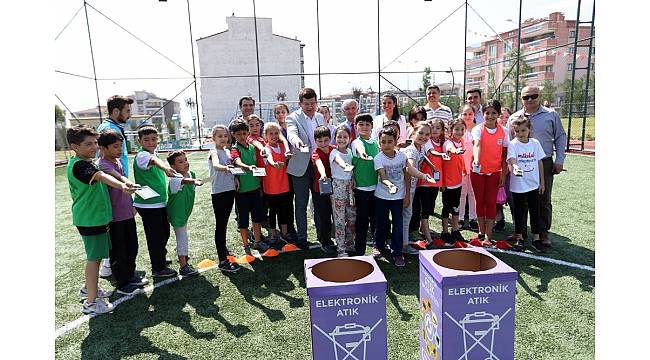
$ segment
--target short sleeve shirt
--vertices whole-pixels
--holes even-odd
[[[395,194],[390,194],[387,187],[383,183],[379,182],[375,190],[375,197],[386,200],[399,200],[404,198],[405,193],[404,189],[405,185],[404,176],[404,167],[405,169],[407,159],[404,153],[397,151],[396,150],[394,158],[387,157],[382,151],[373,159],[375,170],[384,169],[387,179],[391,181],[398,189]]]
[[[339,180],[351,180],[352,176],[352,172],[347,172],[342,169],[334,160],[337,155],[340,156],[343,161],[351,165],[352,159],[352,153],[349,148],[345,153],[341,153],[338,149],[334,149],[330,151],[329,159],[331,170],[332,178]]]
[[[510,191],[517,193],[523,193],[538,189],[540,184],[539,179],[539,172],[538,161],[546,157],[539,141],[530,137],[528,143],[523,143],[516,138],[509,143],[507,159],[516,159],[517,164],[523,171],[523,176],[510,175]]]
[[[108,190],[111,202],[113,219],[114,222],[121,221],[133,218],[133,201],[131,196],[118,189],[108,187]],[[99,166],[102,171],[109,174],[114,173],[124,176],[124,171],[120,162],[114,162],[104,158],[99,160]]]
[[[412,144],[400,150],[406,157],[408,159],[412,159],[414,162],[414,168],[419,169],[421,164],[423,160],[424,153],[422,151],[426,152],[425,145],[422,146],[422,150],[418,150],[414,144]],[[411,177],[411,181],[410,185],[411,187],[411,191],[413,191],[418,179],[414,177]],[[431,142],[426,142],[429,143]]]

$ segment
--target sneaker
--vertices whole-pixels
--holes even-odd
[[[478,223],[476,219],[470,219],[469,224],[470,229],[475,231],[479,230],[479,228]]]
[[[109,259],[104,259],[101,261],[101,265],[99,271],[99,276],[102,278],[106,278],[112,276],[112,272]]]
[[[174,270],[167,267],[161,270],[157,271],[153,271],[152,275],[155,277],[173,277],[178,275],[178,273]]]
[[[541,240],[534,240],[531,245],[532,249],[536,252],[540,253],[544,253],[546,252],[543,244]]]
[[[251,255],[252,257],[252,254],[250,244],[246,245],[243,246],[243,251],[244,251],[246,255]]]
[[[132,283],[129,283],[125,285],[116,289],[118,294],[127,295],[133,295],[139,292],[140,292],[140,287]]]
[[[374,247],[372,249],[372,254],[373,258],[377,259],[381,257],[382,255],[378,248]]]
[[[113,290],[105,290],[100,287],[98,287],[97,293],[97,297],[100,298],[106,298],[110,297],[113,293]],[[83,286],[79,291],[79,295],[81,299],[86,299],[87,297],[87,290],[85,286]]]
[[[138,286],[144,286],[148,284],[149,282],[149,281],[146,277],[138,276],[137,275],[129,279],[128,283],[131,284]]]
[[[218,264],[219,271],[220,270],[226,272],[236,272],[240,270],[240,266],[227,260],[224,261]]]
[[[419,252],[416,248],[407,245],[406,247],[403,247],[403,252],[404,254],[413,255],[419,254]]]
[[[170,265],[172,264],[172,260],[168,258],[165,259],[165,263],[166,265]],[[189,257],[188,258],[189,260]]]
[[[463,228],[464,228],[465,224],[465,221],[463,220],[459,220],[458,222],[460,227]]]
[[[321,245],[321,249],[325,254],[327,256],[336,256],[338,253],[336,247],[331,245]]]
[[[450,233],[448,232],[445,232],[441,233],[440,237],[445,243],[449,244],[454,242]]]
[[[460,231],[458,230],[451,232],[451,238],[454,242],[456,241],[465,242],[465,240]]]
[[[514,244],[513,246],[513,250],[518,251],[523,251],[524,249],[524,241],[520,239],[517,239]]]
[[[304,240],[297,240],[295,244],[296,246],[302,250],[309,250],[310,243],[307,241],[303,239]]]
[[[540,238],[541,241],[543,246],[546,247],[551,247],[552,245],[552,243],[549,237],[548,238],[548,234],[544,235],[541,235]]]
[[[405,262],[403,256],[399,255],[394,257],[394,263],[396,267],[405,267]]]
[[[502,219],[498,221],[497,220],[493,228],[494,231],[499,232],[503,231],[505,228],[505,219]]]
[[[180,268],[179,271],[180,275],[185,276],[191,276],[198,275],[199,272],[189,264],[186,264],[186,265]]]
[[[85,314],[101,314],[110,312],[114,310],[114,305],[109,302],[105,302],[102,298],[96,298],[94,302],[90,303],[84,302],[82,306],[82,312]]]
[[[269,246],[268,244],[262,241],[258,241],[253,243],[252,248],[256,250],[261,253],[266,252],[264,251],[268,250]]]
[[[290,233],[286,234],[288,235],[281,235],[282,240],[283,240],[288,243],[292,244],[296,244],[296,242],[297,242],[294,234]]]
[[[381,255],[381,256],[390,261],[390,260],[392,257],[391,250],[384,248],[385,249],[380,249],[379,251]]]

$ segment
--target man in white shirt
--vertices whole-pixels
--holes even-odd
[[[358,112],[358,102],[354,99],[347,99],[343,101],[343,102],[341,107],[345,117],[337,127],[343,126],[347,127],[351,134],[349,147],[351,147],[351,144],[357,137],[355,126],[355,118]],[[332,138],[332,144],[335,144],[335,135]]]
[[[474,88],[467,91],[466,96],[466,103],[470,105],[474,109],[475,115],[475,122],[477,125],[484,122],[482,104],[482,94],[480,88]]]
[[[452,118],[452,112],[450,108],[446,106],[439,103],[440,95],[440,88],[436,85],[429,85],[426,90],[427,103],[424,107],[427,113],[427,120],[434,119],[442,119],[448,124]]]

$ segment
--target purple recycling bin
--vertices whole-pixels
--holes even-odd
[[[370,255],[344,258],[304,260],[305,276],[310,306],[310,322],[312,345],[312,359],[317,360],[382,360],[387,358],[386,290],[387,286],[386,279],[375,261]]]
[[[497,359],[501,360],[514,359],[515,309],[515,297],[517,272],[484,249],[480,248],[419,251],[420,272],[420,359],[445,360]]]

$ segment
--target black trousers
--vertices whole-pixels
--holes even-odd
[[[235,195],[236,191],[232,190],[216,194],[212,194],[211,198],[215,219],[215,224],[214,241],[218,256],[219,262],[221,262],[227,259],[228,251],[226,247],[226,240],[227,226],[234,202]]]
[[[461,193],[461,187],[451,189],[447,189],[442,192],[442,197],[443,207],[441,213],[442,219],[448,218],[450,214],[453,216],[459,214],[459,209]]]
[[[290,220],[292,220],[292,212],[293,196],[289,191],[285,193],[277,194],[265,194],[264,196],[268,204],[269,210],[269,220],[270,228],[275,228],[280,225],[288,225]],[[277,223],[275,222],[277,217]]]
[[[529,211],[530,215],[531,232],[534,234],[539,234],[541,221],[540,216],[540,197],[539,190],[537,189],[524,193],[518,193],[512,192],[514,207],[515,219],[514,217],[515,229],[515,233],[520,234],[524,234],[527,226],[526,221],[526,216]]]
[[[549,233],[552,223],[552,203],[551,201],[554,175],[553,170],[553,158],[549,156],[549,157],[542,159],[542,163],[544,170],[545,192],[540,195],[540,235],[546,235]]]
[[[109,231],[112,246],[109,253],[111,269],[118,288],[128,284],[130,279],[135,275],[136,261],[138,250],[138,241],[135,218],[123,220],[109,223]]]
[[[166,207],[160,208],[142,208],[138,207],[137,210],[142,219],[151,265],[153,271],[160,271],[166,267],[165,263],[167,252],[166,248],[170,235],[170,226],[167,217]]]
[[[317,210],[316,213],[319,218],[320,222],[320,228],[318,232],[318,241],[324,246],[333,246],[335,245],[331,238],[332,224],[332,210],[331,199],[330,195],[322,195],[318,194],[313,197],[314,206]]]
[[[366,191],[357,189],[353,189],[354,193],[356,210],[355,231],[355,252],[360,256],[365,254],[366,243],[367,237],[369,226],[374,237],[375,229],[375,202],[374,191]]]

